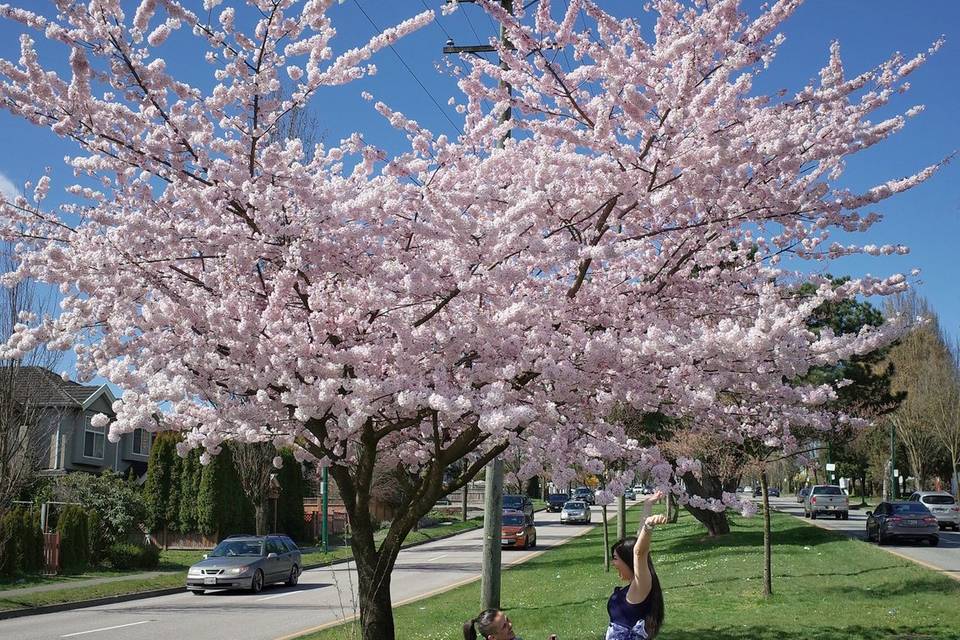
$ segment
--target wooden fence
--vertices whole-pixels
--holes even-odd
[[[46,575],[56,575],[60,567],[60,534],[57,532],[43,533],[44,539],[43,555],[44,559],[43,573]]]

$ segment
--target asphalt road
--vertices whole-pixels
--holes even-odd
[[[57,640],[75,638],[79,640],[236,640],[275,640],[352,616],[355,610],[356,574],[352,563],[304,572],[297,587],[270,586],[257,595],[241,592],[214,592],[201,596],[185,593],[109,605],[0,621],[0,638],[14,640]],[[479,577],[483,531],[476,530],[402,551],[392,577],[391,590],[393,602],[397,604]],[[559,514],[537,513],[537,547],[535,551],[503,550],[502,560],[504,567],[518,563],[587,531],[586,525],[559,525]],[[593,523],[601,522],[600,508],[594,507]]]
[[[938,547],[931,547],[926,543],[902,542],[885,545],[881,548],[940,570],[960,580],[960,532],[940,531],[940,541]],[[866,525],[866,510],[850,510],[849,520],[837,520],[827,517],[820,517],[815,521],[807,521],[825,528],[840,531],[851,537],[866,541],[865,529]],[[803,507],[792,497],[771,498],[771,505],[778,510],[803,518]]]

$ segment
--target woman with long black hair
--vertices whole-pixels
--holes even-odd
[[[513,633],[513,627],[511,621],[503,611],[498,609],[487,609],[474,618],[464,623],[463,632],[465,640],[522,640]],[[551,635],[547,640],[557,640],[557,635]]]
[[[629,537],[619,541],[611,547],[612,561],[621,579],[629,584],[615,588],[607,603],[610,620],[604,640],[652,640],[660,631],[664,618],[664,606],[662,590],[650,554],[651,535],[654,527],[668,522],[665,514],[651,515],[653,503],[664,496],[659,491],[646,501],[640,527],[636,537]]]

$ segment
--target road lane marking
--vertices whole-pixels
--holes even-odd
[[[257,599],[257,601],[264,601],[269,600],[307,591],[306,589],[299,589],[301,590],[291,591],[285,592],[265,597]]]
[[[152,622],[150,619],[137,622],[90,630],[61,635],[60,638],[66,638],[88,634],[117,629],[146,624]]]
[[[428,559],[425,561],[430,562],[443,558],[447,557],[451,554],[443,554],[432,558]]]

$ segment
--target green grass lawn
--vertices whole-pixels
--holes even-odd
[[[762,597],[762,519],[733,518],[732,534],[721,539],[706,539],[703,528],[684,512],[679,523],[657,529],[652,551],[665,592],[666,621],[658,640],[943,640],[960,638],[960,583],[891,555],[875,547],[810,525],[784,514],[774,514],[774,596],[767,600]],[[527,640],[540,640],[555,632],[561,640],[600,640],[607,624],[606,599],[618,581],[615,573],[603,572],[602,530],[598,526],[589,534],[503,573],[503,604],[514,623],[515,631]],[[398,640],[459,640],[462,636],[459,625],[479,612],[480,586],[478,582],[395,610]],[[343,626],[307,636],[303,640],[342,640],[359,637],[351,627]],[[631,528],[636,527],[637,509],[629,513]]]
[[[63,584],[63,589],[9,595],[0,599],[0,611],[14,609],[87,600],[181,586],[185,583],[184,573],[190,565],[201,560],[205,550],[168,550],[162,552],[158,571],[165,571],[163,575],[146,578],[138,578],[131,575],[130,579],[98,584],[83,584],[83,579],[122,576],[125,572],[96,571],[73,576],[29,577],[18,583],[0,586],[0,591],[19,587],[38,586],[46,584]],[[408,535],[404,546],[432,540],[447,535],[480,527],[483,520],[475,518],[465,521],[453,521],[417,531]],[[302,554],[304,565],[321,564],[352,557],[351,549],[346,546],[333,547],[328,553],[313,551]],[[387,532],[381,530],[375,537],[379,539]],[[138,574],[143,572],[135,571],[126,574]]]

